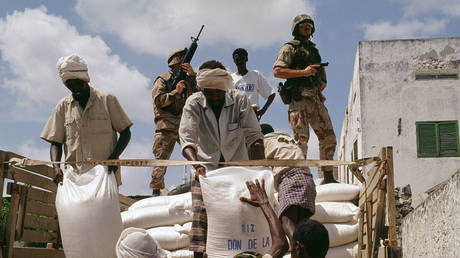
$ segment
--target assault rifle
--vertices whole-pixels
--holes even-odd
[[[175,76],[173,82],[173,90],[177,84],[178,83],[182,80],[185,80],[186,76],[186,72],[184,72],[182,68],[182,64],[186,63],[190,63],[191,60],[196,50],[198,45],[197,43],[199,39],[199,37],[204,27],[204,25],[202,25],[201,29],[196,37],[191,37],[192,42],[189,48],[187,49],[186,47],[186,53],[179,67],[179,71],[178,72]]]

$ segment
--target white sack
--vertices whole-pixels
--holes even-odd
[[[72,167],[68,166],[63,171],[64,175],[63,184],[58,186],[56,198],[56,208],[59,219],[59,224],[65,255],[67,258],[78,257],[95,257],[99,258],[104,257],[115,257],[115,249],[117,241],[122,231],[117,183],[113,173],[107,174],[107,167],[98,165],[83,174],[78,174]]]
[[[328,245],[331,247],[335,247],[344,245],[353,242],[357,240],[358,236],[359,222],[354,222],[356,223],[340,224],[323,224],[326,228],[328,230],[329,240],[330,244]]]
[[[357,242],[353,242],[348,244],[341,246],[330,248],[329,249],[326,258],[356,258],[358,255],[358,244]]]
[[[316,185],[316,193],[317,191],[316,199],[316,203],[320,202],[335,201],[351,201],[359,194],[360,188],[358,185],[347,184],[333,183],[328,184],[320,185]]]
[[[352,203],[348,202],[319,202],[321,203],[316,203],[315,208],[315,214],[310,218],[318,221],[321,223],[343,223],[356,221],[358,219],[359,209],[357,206]]]
[[[128,209],[128,210],[132,210],[136,209],[149,207],[156,206],[168,206],[172,204],[172,203],[176,203],[179,207],[180,205],[184,206],[186,210],[187,209],[191,210],[192,205],[191,200],[191,192],[187,192],[182,194],[169,196],[162,196],[152,197],[140,200],[132,204]]]
[[[207,213],[208,223],[207,242],[206,251],[209,257],[221,257],[228,258],[244,251],[253,251],[263,254],[268,253],[272,243],[268,224],[260,208],[252,206],[239,200],[240,196],[250,197],[245,182],[250,180],[253,181],[257,179],[261,182],[265,179],[265,189],[272,205],[274,200],[274,193],[272,169],[263,167],[254,168],[238,167],[225,167],[207,173],[206,178],[200,177],[201,187],[204,201]]]
[[[192,221],[193,214],[191,210],[183,210],[184,206],[177,210],[177,205],[173,204],[170,206],[154,206],[121,212],[121,217],[123,225],[123,228],[133,227],[146,229],[161,226],[165,226],[177,224],[181,224]]]
[[[194,256],[194,255],[193,251],[186,250],[182,249],[184,250],[178,250],[169,252],[167,256],[169,258],[193,258]]]
[[[177,232],[184,234],[190,235],[191,233],[192,222],[188,222],[182,225],[182,226],[178,224],[175,224],[174,226],[174,230]]]
[[[160,227],[152,228],[147,230],[148,234],[155,240],[156,240],[159,245],[162,249],[169,250],[175,250],[183,248],[188,247],[190,242],[190,236],[186,234],[180,233],[175,230],[175,226],[167,226],[165,227]]]

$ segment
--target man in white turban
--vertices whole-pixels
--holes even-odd
[[[90,79],[86,63],[79,55],[74,54],[69,56],[60,58],[57,63],[58,73],[64,85],[73,93],[60,100],[50,116],[41,134],[41,138],[51,143],[50,156],[52,161],[60,161],[62,154],[62,145],[64,145],[65,159],[68,162],[95,160],[117,159],[129,143],[131,135],[130,128],[133,124],[124,111],[115,96],[105,91],[88,86]],[[63,173],[59,164],[53,164],[55,175],[54,180],[56,184],[62,183]],[[114,172],[118,183],[121,184],[120,172],[117,167],[109,167],[109,173]],[[81,174],[94,167],[89,165],[76,165],[75,167]],[[117,132],[120,136],[117,140]]]
[[[253,159],[264,159],[263,135],[257,119],[244,92],[233,89],[232,77],[220,62],[212,60],[206,62],[201,65],[196,79],[198,88],[202,91],[194,94],[188,98],[183,110],[179,131],[182,153],[189,161],[235,161]],[[189,249],[195,252],[195,257],[202,257],[205,251],[207,231],[207,218],[200,187],[199,176],[205,176],[207,171],[218,168],[218,164],[194,165],[195,174],[191,184],[193,212],[192,238]]]

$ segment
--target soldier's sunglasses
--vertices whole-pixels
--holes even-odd
[[[304,22],[302,23],[301,23],[297,26],[301,27],[308,26],[312,27],[310,23]]]

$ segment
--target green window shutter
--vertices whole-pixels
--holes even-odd
[[[440,155],[449,155],[456,154],[458,151],[458,129],[457,122],[455,121],[453,122],[442,122],[438,124],[439,135],[440,143]]]
[[[434,157],[439,156],[438,151],[438,145],[436,125],[435,123],[417,123],[417,132],[418,154],[419,157]]]

